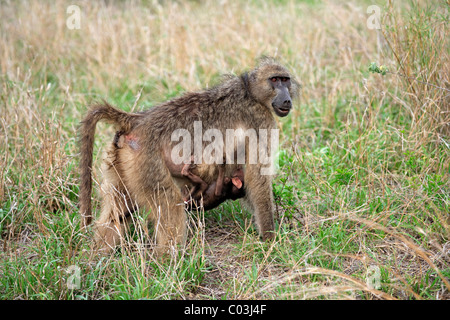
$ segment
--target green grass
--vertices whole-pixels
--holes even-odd
[[[340,2],[280,1],[252,2],[236,1],[219,8],[215,1],[154,4],[122,2],[104,6],[94,3],[81,5],[83,16],[81,30],[65,29],[67,2],[61,1],[52,6],[43,2],[2,5],[0,48],[0,295],[1,299],[415,299],[449,299],[450,138],[448,96],[448,5],[443,3],[421,4],[414,2],[381,6],[382,30],[368,30],[366,24],[368,2],[356,2],[343,6]],[[296,75],[304,87],[291,115],[279,121],[281,144],[279,168],[274,184],[276,235],[274,242],[260,241],[249,212],[238,202],[228,202],[209,212],[190,212],[187,246],[171,259],[161,260],[153,255],[151,229],[137,216],[125,243],[107,257],[92,252],[92,232],[80,232],[78,206],[78,126],[89,102],[104,98],[127,111],[145,109],[189,91],[215,84],[223,73],[238,73],[251,68],[260,55],[277,55]],[[99,125],[95,149],[94,189],[98,189],[102,152],[114,133],[109,125]],[[380,286],[375,288],[366,282],[376,272]],[[94,190],[94,206],[98,212],[99,196]]]

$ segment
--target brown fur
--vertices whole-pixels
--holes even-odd
[[[193,121],[202,121],[204,133],[209,127],[221,130],[225,139],[225,129],[269,129],[276,128],[272,103],[280,97],[279,90],[274,89],[268,79],[272,77],[287,77],[291,79],[288,94],[292,97],[296,96],[298,85],[286,69],[268,57],[255,69],[238,77],[230,77],[218,86],[199,92],[189,93],[143,112],[131,114],[119,110],[106,103],[94,105],[82,123],[80,209],[83,219],[82,226],[86,227],[91,219],[91,173],[93,144],[96,122],[103,120],[113,123],[130,139],[121,149],[116,147],[117,140],[111,145],[104,163],[105,178],[102,187],[103,199],[100,217],[96,223],[96,239],[98,244],[105,248],[113,248],[120,240],[125,228],[125,218],[134,212],[136,208],[150,211],[149,218],[154,224],[155,228],[158,251],[166,252],[168,248],[184,242],[186,231],[186,219],[181,188],[189,183],[189,179],[172,176],[164,160],[164,155],[175,143],[171,143],[171,133],[180,128],[187,129],[193,137]],[[253,213],[256,225],[263,239],[272,238],[274,229],[273,210],[272,177],[260,174],[261,165],[246,163],[243,170],[245,185],[245,199]],[[217,181],[219,173],[218,164],[200,164],[196,174],[210,186]],[[224,177],[232,177],[240,165],[236,164],[224,164]]]

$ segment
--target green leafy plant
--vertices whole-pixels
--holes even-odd
[[[373,73],[378,73],[382,75],[387,75],[385,74],[389,71],[387,67],[382,65],[378,66],[379,65],[375,62],[371,62],[369,65],[368,70]]]

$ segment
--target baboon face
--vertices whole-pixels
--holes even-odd
[[[291,82],[290,77],[277,75],[268,79],[270,82],[274,91],[277,93],[271,104],[274,110],[275,114],[281,117],[287,116],[290,111],[292,106],[292,102],[289,90],[291,86]]]
[[[253,88],[252,92],[255,97],[260,103],[273,110],[276,115],[280,117],[284,117],[288,115],[292,107],[292,101],[291,96],[295,95],[295,81],[291,80],[289,72],[279,65],[273,64],[269,64],[264,66],[263,66],[256,70],[255,79],[256,86]]]

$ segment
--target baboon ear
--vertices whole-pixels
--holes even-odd
[[[232,177],[232,182],[234,186],[235,186],[239,189],[243,188],[242,187],[242,182],[239,178],[235,177],[233,179]]]
[[[296,80],[296,79],[292,77],[291,80],[291,88],[292,92],[291,97],[292,99],[296,99],[299,98],[300,94],[300,91],[302,87],[302,84]]]

